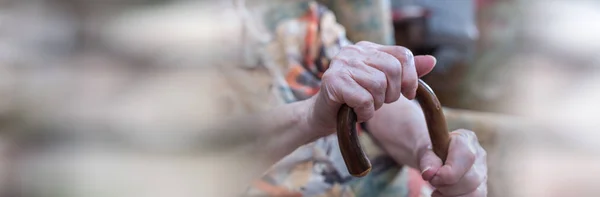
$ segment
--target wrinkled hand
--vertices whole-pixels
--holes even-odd
[[[431,56],[420,56],[414,57],[410,50],[399,46],[386,46],[368,42],[360,42],[354,45],[344,46],[331,62],[329,67],[323,76],[320,92],[310,99],[313,103],[309,117],[309,122],[324,135],[330,134],[335,130],[337,113],[343,103],[354,109],[359,123],[369,120],[384,103],[390,103],[396,101],[402,95],[408,98],[414,98],[418,83],[418,78],[430,72],[435,64],[435,59]]]
[[[420,170],[422,174],[423,179],[429,181],[436,189],[432,196],[454,197],[458,196],[483,197],[487,195],[487,175],[486,152],[479,143],[476,136],[472,131],[464,130],[458,130],[451,133],[451,141],[446,162],[443,166],[441,160],[431,149],[431,142],[423,113],[418,104],[401,97],[398,101],[383,106],[368,123],[368,129],[379,142],[387,153],[398,162]]]
[[[432,150],[425,150],[420,159],[420,168],[422,172],[422,176],[424,180],[428,180],[436,189],[432,196],[449,197],[461,196],[476,197],[482,197],[487,196],[487,165],[486,161],[487,153],[480,145],[474,132],[462,129],[460,130],[452,131],[447,160],[443,166],[441,159],[434,154]]]

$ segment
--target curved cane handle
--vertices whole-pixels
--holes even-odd
[[[371,165],[370,161],[364,152],[361,147],[356,128],[356,122],[357,120],[355,112],[348,105],[343,105],[338,112],[337,123],[337,132],[338,140],[341,152],[349,173],[353,176],[358,177],[362,177],[369,173],[371,169]],[[418,86],[416,94],[416,98],[421,106],[426,120],[428,130],[431,140],[434,153],[440,157],[445,162],[447,154],[450,138],[441,104],[432,90],[425,82],[419,79]]]

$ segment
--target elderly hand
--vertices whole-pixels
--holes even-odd
[[[355,45],[346,46],[334,57],[328,69],[324,74],[322,78],[321,90],[318,94],[307,101],[310,105],[307,119],[312,131],[318,132],[318,136],[329,135],[335,131],[337,113],[342,104],[346,104],[355,110],[359,122],[369,121],[369,129],[377,139],[381,141],[385,149],[399,162],[421,170],[424,179],[429,181],[436,189],[432,196],[485,196],[487,192],[487,175],[486,154],[479,144],[474,133],[464,130],[454,131],[451,136],[448,158],[444,166],[430,148],[431,144],[422,112],[417,105],[408,100],[415,97],[418,79],[432,70],[436,60],[431,56],[413,56],[408,49],[398,46],[387,46],[366,42],[360,42]]]
[[[452,132],[448,155],[446,162],[442,165],[441,159],[434,154],[432,150],[426,150],[419,158],[423,178],[431,183],[436,189],[432,196],[448,197],[463,196],[482,197],[487,196],[487,173],[486,152],[480,145],[474,132],[467,130],[461,129]]]
[[[386,46],[368,42],[360,42],[354,45],[344,46],[331,62],[329,67],[323,76],[320,92],[309,100],[312,104],[307,121],[322,135],[328,135],[335,131],[337,113],[342,104],[346,104],[355,110],[359,123],[369,120],[384,103],[391,103],[399,99],[401,94],[408,98],[414,98],[417,89],[418,77],[426,74],[432,70],[436,60],[431,56],[420,56],[414,57],[408,49],[398,46]]]
[[[428,181],[436,190],[432,196],[445,196],[449,197],[464,196],[482,197],[487,195],[487,175],[486,152],[479,143],[476,136],[472,131],[464,130],[458,130],[451,133],[451,141],[446,162],[443,166],[441,160],[431,149],[431,143],[422,111],[416,102],[409,101],[405,98],[401,98],[396,102],[382,107],[368,123],[368,129],[381,144],[385,151],[398,162],[421,170],[423,179]]]

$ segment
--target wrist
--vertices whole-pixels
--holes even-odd
[[[315,121],[313,115],[314,97],[302,101],[296,102],[294,108],[294,117],[296,118],[299,137],[301,137],[305,143],[309,143],[319,138],[323,137],[324,129],[318,127],[318,125]]]

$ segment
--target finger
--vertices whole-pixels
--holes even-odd
[[[375,48],[391,55],[401,62],[402,69],[401,70],[401,86],[402,94],[409,99],[413,99],[416,94],[416,89],[418,86],[418,78],[422,77],[432,71],[436,63],[436,58],[430,55],[414,56],[411,51],[406,48],[399,46],[388,46],[376,44],[371,42],[362,41],[356,44],[358,46]],[[396,90],[395,88],[392,90]]]
[[[428,55],[425,55],[421,56],[415,56],[415,63],[416,71],[419,77],[419,78],[431,72],[435,66],[437,62],[436,58],[434,56]]]
[[[368,91],[356,82],[348,72],[349,71],[343,69],[343,67],[336,66],[332,70],[325,73],[322,79],[323,83],[322,83],[326,93],[329,100],[336,102],[339,104],[346,104],[353,109],[357,116],[357,122],[363,122],[370,119],[373,115],[375,110],[374,107],[374,101],[372,96],[369,91]]]
[[[445,194],[439,190],[437,189],[433,192],[431,196],[434,197],[445,197],[450,196],[455,197],[486,197],[488,194],[487,183],[485,182],[483,183],[473,191],[467,194],[459,195],[451,195]]]
[[[423,151],[420,151],[423,153],[419,153],[419,158],[421,158],[419,162],[419,166],[421,171],[421,175],[424,180],[429,181],[430,181],[442,166],[442,162],[440,158],[431,150],[433,149],[427,149]]]
[[[451,140],[448,151],[448,157],[446,161],[444,166],[441,167],[430,183],[436,187],[456,184],[471,168],[475,162],[477,150],[475,145],[472,144],[473,140],[470,139],[476,135],[472,131],[464,130],[458,130],[451,133]]]
[[[433,56],[429,55],[416,55],[418,56],[414,56],[414,66],[416,70],[417,74],[419,78],[422,77],[432,71],[436,64],[437,63],[437,59]],[[362,41],[356,44],[359,46],[363,46],[370,47],[378,49],[382,47],[384,47],[384,45],[380,45],[375,43],[364,41]],[[394,47],[392,46],[387,46],[390,47]],[[396,56],[393,57],[397,58]],[[403,63],[405,62],[400,62]]]
[[[480,163],[476,163],[463,177],[459,182],[455,184],[450,186],[444,186],[435,188],[440,192],[447,196],[458,196],[465,195],[471,193],[476,190],[479,186],[487,181],[487,170],[483,162],[478,162]]]
[[[401,77],[401,91],[404,96],[409,99],[413,99],[416,94],[417,85],[418,81],[418,78],[416,70],[414,57],[413,53],[408,49],[404,47],[400,46],[380,46],[376,48],[381,51],[385,52],[393,56],[398,59],[401,63],[402,69],[401,67],[402,72]]]
[[[401,63],[398,59],[391,55],[387,53],[378,50],[375,48],[381,46],[374,43],[366,42],[363,41],[358,43],[357,45],[360,49],[349,50],[349,53],[353,53],[353,51],[358,51],[357,54],[348,54],[348,56],[355,56],[360,55],[365,57],[363,61],[368,65],[377,69],[385,73],[386,78],[387,82],[387,87],[385,95],[385,103],[390,103],[394,102],[398,100],[401,94],[402,86],[401,82],[402,76],[402,72]]]
[[[381,71],[375,68],[368,66],[364,63],[358,60],[354,60],[349,62],[347,69],[351,76],[356,82],[370,93],[373,98],[375,110],[379,109],[383,104],[386,98],[386,92],[388,88],[388,81],[386,75]]]
[[[452,186],[442,187],[438,187],[437,190],[445,195],[450,196],[470,196],[466,194],[478,194],[474,196],[487,196],[487,182],[488,178],[487,159],[487,152],[481,146],[477,146],[477,157],[474,165],[460,181]],[[479,144],[477,137],[473,134],[471,138],[471,144]],[[470,133],[472,132],[464,131]]]

